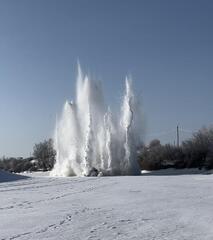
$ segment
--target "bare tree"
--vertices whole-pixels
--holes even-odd
[[[53,140],[51,139],[47,140],[46,140],[37,144],[35,144],[33,154],[34,158],[38,160],[38,164],[39,168],[45,171],[50,170],[53,168],[55,161],[56,152],[53,147]]]

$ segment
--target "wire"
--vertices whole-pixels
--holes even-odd
[[[168,135],[172,133],[175,133],[177,131],[173,130],[169,130],[171,131],[167,131],[155,133],[147,134],[147,136],[159,136]]]

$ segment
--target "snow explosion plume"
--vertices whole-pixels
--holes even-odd
[[[51,174],[54,176],[86,176],[90,175],[92,169],[104,175],[140,175],[140,169],[137,160],[137,146],[141,144],[142,122],[142,116],[139,102],[134,95],[132,88],[131,80],[126,77],[125,86],[125,91],[119,116],[113,115],[109,107],[105,105],[102,89],[100,82],[93,81],[87,76],[82,73],[80,66],[78,66],[78,70],[76,96],[76,102],[66,102],[60,119],[56,124],[55,135],[55,148],[57,153],[55,166]]]

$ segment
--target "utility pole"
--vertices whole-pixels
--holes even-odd
[[[177,147],[179,147],[179,126],[177,124]]]

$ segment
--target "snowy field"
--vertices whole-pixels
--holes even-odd
[[[164,240],[213,240],[213,175],[196,174],[186,175],[170,175],[162,174],[160,175],[147,175],[135,177],[120,177],[82,178],[78,177],[68,178],[52,178],[45,176],[35,176],[17,181],[18,177],[10,181],[4,176],[5,182],[0,183],[0,239],[3,240],[15,239],[19,240],[30,239],[38,240],[43,239],[55,240],[62,239],[70,240],[99,239],[113,240],[117,239]]]

